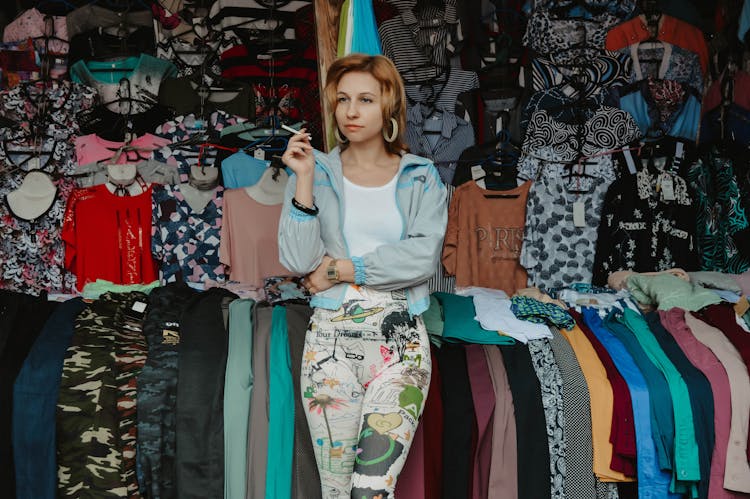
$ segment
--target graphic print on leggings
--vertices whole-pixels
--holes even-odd
[[[350,493],[359,498],[389,497],[393,493],[397,477],[403,467],[423,407],[429,384],[431,368],[427,335],[421,318],[410,316],[403,295],[353,288],[340,309],[333,311],[316,308],[306,339],[303,357],[301,388],[323,490],[323,497],[350,497]]]

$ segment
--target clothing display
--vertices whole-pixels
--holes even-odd
[[[159,262],[160,280],[164,282],[201,282],[209,280],[219,282],[224,281],[226,272],[220,260],[220,238],[222,227],[222,218],[224,188],[219,186],[207,192],[201,192],[188,183],[177,185],[161,185],[154,187],[152,195],[153,231],[151,241],[153,258]],[[193,206],[188,197],[190,193],[211,195],[202,206]]]
[[[278,260],[278,244],[277,235],[281,210],[281,204],[265,204],[255,200],[245,189],[229,189],[224,193],[223,222],[221,226],[219,254],[220,262],[226,266],[229,279],[261,285],[263,278],[277,275],[285,275],[291,273]],[[252,228],[247,225],[247,216],[252,216],[255,222]]]
[[[0,481],[8,498],[113,497],[168,499],[498,498],[521,499],[739,499],[750,494],[750,286],[750,91],[745,34],[750,23],[750,2],[695,0],[390,0],[331,2],[304,0],[21,0],[0,6],[0,393]],[[359,95],[343,116],[331,64],[351,51],[385,55],[404,84],[393,86],[391,70],[375,75],[383,95]],[[373,169],[344,126],[381,115],[388,153],[404,145],[395,173],[374,184],[351,169]],[[309,180],[284,163],[291,134],[305,128],[315,151],[310,210],[296,184]]]
[[[527,182],[518,188],[498,194],[480,187],[472,180],[458,188],[454,194],[450,204],[449,219],[444,245],[442,261],[448,274],[456,276],[456,286],[463,287],[470,286],[500,288],[511,296],[518,288],[526,287],[527,273],[519,263],[525,218],[526,201],[531,182]]]

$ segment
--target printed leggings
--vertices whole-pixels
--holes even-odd
[[[351,286],[342,307],[335,311],[316,308],[306,335],[301,372],[301,393],[320,477],[323,498],[357,498],[392,497],[398,475],[403,468],[429,388],[431,364],[427,333],[421,317],[411,317],[402,292],[381,292],[361,287]]]

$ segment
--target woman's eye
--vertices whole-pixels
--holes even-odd
[[[364,97],[359,100],[364,103],[371,103],[372,101],[372,99],[365,97]]]
[[[348,99],[345,97],[339,97],[338,100],[339,103],[345,102]]]

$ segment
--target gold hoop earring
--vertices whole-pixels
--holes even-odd
[[[335,137],[338,142],[343,144],[344,143],[348,142],[348,139],[342,137],[340,132],[337,125],[336,127],[335,125],[333,133]]]
[[[398,126],[398,122],[391,116],[390,120],[392,124],[392,132],[388,137],[385,132],[385,128],[383,128],[383,134],[384,140],[389,143],[393,143],[398,136],[399,127]]]

